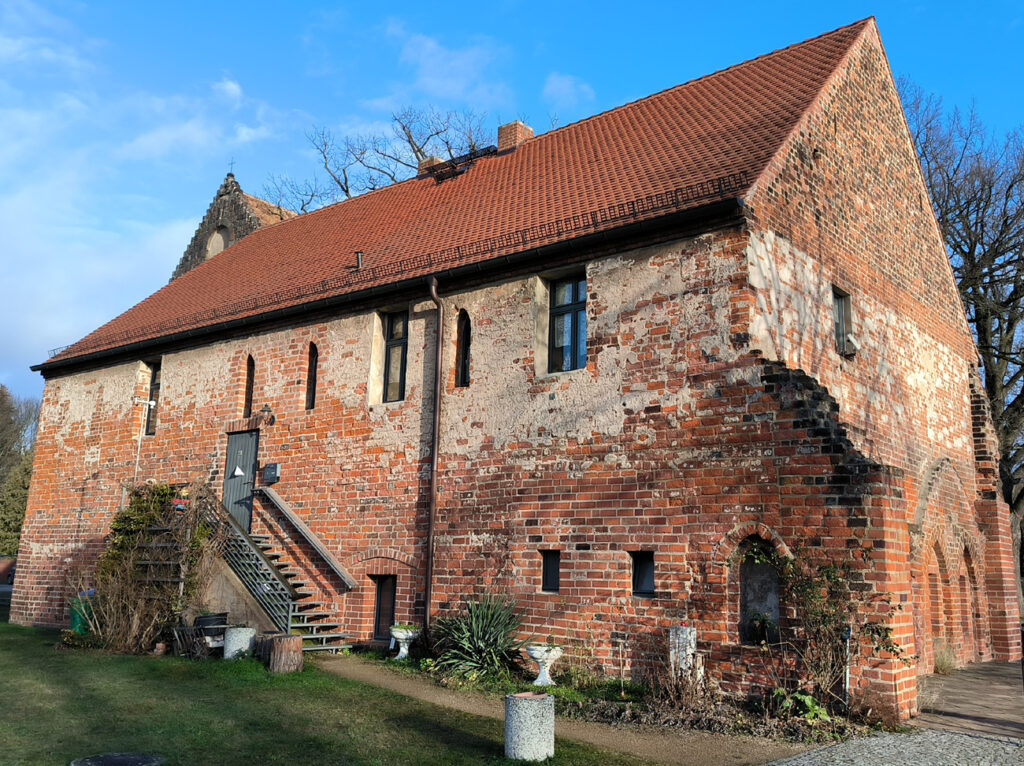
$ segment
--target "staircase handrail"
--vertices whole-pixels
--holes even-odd
[[[297,515],[285,501],[271,487],[259,487],[255,490],[261,493],[287,518],[289,522],[344,583],[348,588],[353,589],[357,586],[357,582],[337,559],[323,544],[320,540]]]
[[[255,554],[266,566],[268,572],[287,592],[293,600],[299,599],[299,595],[286,578],[280,572],[277,567],[264,553],[262,549],[242,527],[221,502],[220,507],[219,520],[226,520],[236,535],[245,542],[251,553]]]

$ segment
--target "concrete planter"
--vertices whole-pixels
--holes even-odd
[[[554,698],[548,694],[537,692],[526,692],[505,696],[505,758],[529,761],[541,761],[554,756]]]
[[[396,626],[392,626],[390,629],[391,636],[399,643],[399,653],[392,659],[397,660],[402,660],[407,658],[410,644],[420,635],[421,631],[419,628],[408,628]]]
[[[254,644],[256,632],[256,628],[244,627],[230,627],[226,629],[224,637],[224,659],[251,656]]]
[[[538,677],[534,680],[533,685],[540,686],[550,686],[555,685],[549,674],[550,666],[562,655],[563,651],[561,647],[544,644],[530,644],[525,647],[526,654],[538,665]]]

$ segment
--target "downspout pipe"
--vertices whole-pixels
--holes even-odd
[[[444,322],[443,307],[437,292],[437,277],[432,275],[428,279],[430,296],[436,308],[436,336],[433,411],[433,422],[431,434],[431,457],[428,519],[426,541],[424,629],[429,632],[431,615],[433,570],[434,566],[434,530],[437,508],[437,485],[440,430],[440,418],[443,360]]]

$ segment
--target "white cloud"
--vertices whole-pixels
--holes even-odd
[[[499,81],[489,80],[486,75],[487,69],[494,61],[498,52],[495,41],[487,40],[459,49],[446,48],[436,39],[420,34],[414,34],[406,40],[401,53],[401,61],[413,65],[416,72],[412,88],[431,99],[449,102],[457,101],[479,106],[488,106],[506,97],[508,93],[507,87]]]
[[[241,103],[243,95],[243,90],[239,83],[226,77],[211,86],[214,91],[231,103],[234,108],[238,108]]]
[[[45,38],[35,37],[13,37],[0,35],[0,65],[26,67],[41,66],[76,72],[89,68],[87,62],[71,47]]]
[[[147,160],[167,157],[169,155],[187,152],[204,151],[221,142],[222,130],[220,126],[209,122],[202,116],[196,116],[187,120],[158,126],[139,135],[124,145],[118,153],[121,158],[132,160]]]
[[[572,110],[595,99],[595,92],[591,86],[578,77],[557,72],[551,72],[546,79],[542,93],[543,99],[555,109]]]

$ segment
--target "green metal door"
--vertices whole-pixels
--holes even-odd
[[[223,504],[246,532],[250,530],[255,479],[257,470],[257,454],[259,431],[251,431],[229,434],[223,488]]]

